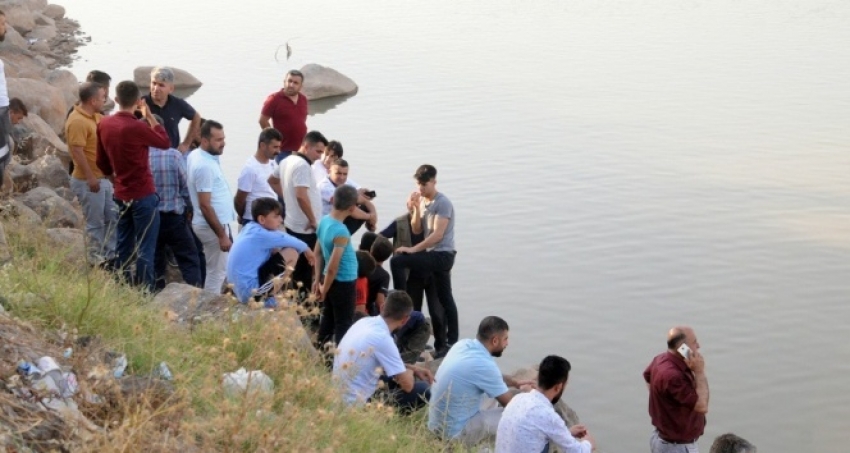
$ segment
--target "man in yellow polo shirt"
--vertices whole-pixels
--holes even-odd
[[[97,126],[102,116],[101,111],[107,98],[107,89],[102,85],[91,82],[80,84],[79,93],[80,101],[67,118],[65,126],[65,135],[74,165],[70,186],[81,204],[86,221],[86,231],[88,238],[88,251],[89,259],[92,264],[108,263],[116,257],[116,228],[118,216],[117,209],[113,200],[113,189],[112,182],[104,176],[96,164],[97,134]]]

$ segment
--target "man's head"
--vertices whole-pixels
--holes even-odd
[[[544,358],[540,363],[538,375],[538,386],[541,391],[549,397],[553,404],[557,403],[560,399],[566,386],[571,368],[570,363],[564,358],[555,355],[551,355]]]
[[[493,357],[501,357],[503,351],[507,348],[509,341],[509,327],[505,320],[496,316],[488,316],[483,319],[480,324],[478,329],[477,338],[488,350]]]
[[[116,87],[116,93],[115,102],[123,109],[128,109],[135,108],[140,98],[140,91],[137,85],[132,81],[121,81]]]
[[[87,74],[86,78],[86,82],[91,82],[96,83],[106,88],[107,94],[111,85],[111,77],[107,73],[97,70],[92,70]]]
[[[325,149],[323,156],[321,157],[323,166],[329,169],[331,165],[334,161],[343,157],[343,148],[341,143],[335,140],[330,140]]]
[[[719,436],[714,440],[709,453],[757,453],[757,448],[746,440],[732,433],[728,433]]]
[[[168,95],[172,93],[174,89],[174,73],[169,67],[157,67],[152,70],[151,75],[150,87],[151,97],[156,103],[164,103],[167,99]]]
[[[262,130],[259,136],[258,143],[258,153],[266,159],[273,159],[280,151],[280,147],[282,139],[280,132],[273,128],[269,127]]]
[[[356,209],[356,204],[358,196],[357,190],[348,185],[341,185],[335,189],[333,197],[333,209],[337,211],[346,212],[350,212]]]
[[[105,104],[107,95],[105,87],[97,83],[91,82],[85,82],[80,84],[78,93],[80,101],[80,105],[89,109],[93,112],[100,112]]]
[[[361,237],[360,243],[357,250],[363,250],[369,252],[372,246],[378,235],[375,232],[365,231]]]
[[[0,42],[4,41],[5,40],[6,28],[6,19],[4,11],[0,11]]]
[[[667,345],[669,350],[678,354],[677,349],[684,343],[693,351],[698,351],[700,346],[693,329],[688,326],[677,326],[670,329],[667,339]]]
[[[290,96],[294,96],[300,92],[303,84],[304,76],[302,72],[297,70],[290,70],[286,75],[284,81],[284,85],[283,90],[285,95]]]
[[[419,188],[420,194],[426,198],[433,198],[436,194],[436,181],[437,171],[435,167],[431,165],[425,164],[419,167],[415,172],[414,177]]]
[[[310,131],[305,136],[302,142],[299,152],[309,159],[312,163],[321,158],[326,146],[328,145],[328,141],[323,134],[317,131]]]
[[[268,197],[262,197],[253,201],[251,207],[251,211],[253,219],[267,230],[274,231],[279,228],[283,220],[281,214],[282,209],[280,204],[276,199]]]
[[[387,260],[392,256],[393,252],[393,246],[391,242],[385,237],[378,235],[375,240],[371,247],[370,251],[371,255],[375,258],[376,262],[380,264]]]
[[[381,315],[389,326],[397,328],[403,326],[408,320],[413,309],[413,302],[409,295],[403,291],[391,291],[387,297],[381,309]]]
[[[347,181],[348,174],[349,170],[349,166],[347,162],[343,159],[336,159],[331,165],[329,171],[329,179],[337,186],[344,185]]]
[[[23,118],[28,116],[28,111],[25,105],[21,99],[15,97],[10,99],[9,104],[9,109],[10,119],[12,124],[18,124]]]
[[[223,130],[223,126],[219,123],[213,120],[206,120],[201,127],[200,135],[201,139],[200,148],[213,155],[222,155],[225,144],[225,136]]]

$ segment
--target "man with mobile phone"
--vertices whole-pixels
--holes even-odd
[[[690,453],[698,453],[697,439],[703,434],[706,422],[705,415],[708,411],[709,389],[705,371],[704,359],[699,352],[700,345],[693,329],[688,326],[677,326],[669,330],[667,341],[668,350],[655,357],[643,373],[649,392],[649,413],[655,429],[650,438],[651,453],[670,453],[678,451],[686,451]]]

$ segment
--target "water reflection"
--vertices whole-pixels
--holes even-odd
[[[309,103],[309,114],[310,116],[323,114],[335,108],[355,95],[345,95],[343,96],[337,96],[315,100],[311,100]]]

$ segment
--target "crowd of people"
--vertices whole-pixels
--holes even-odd
[[[509,345],[509,323],[493,315],[481,320],[475,338],[460,339],[451,275],[456,253],[454,238],[455,214],[450,198],[437,190],[437,168],[422,164],[413,174],[417,188],[407,198],[405,211],[378,233],[375,192],[348,180],[349,162],[343,159],[343,145],[307,128],[307,99],[299,93],[305,76],[297,70],[287,72],[282,89],[268,96],[262,107],[256,152],[246,159],[233,194],[219,161],[226,144],[223,124],[204,118],[188,102],[174,95],[174,73],[165,66],[151,71],[150,93],[144,96],[133,81],[122,81],[114,87],[117,112],[104,112],[112,78],[102,71],[92,71],[79,88],[79,101],[68,114],[64,135],[71,153],[70,185],[84,211],[89,258],[134,285],[153,293],[163,288],[168,263],[177,267],[186,283],[217,294],[230,289],[241,304],[252,301],[274,309],[280,304],[278,278],[284,276],[299,293],[296,304],[315,299],[322,306],[315,343],[333,351],[332,377],[346,405],[363,405],[380,398],[396,405],[402,414],[427,406],[428,429],[440,438],[470,445],[493,443],[497,452],[546,452],[552,445],[571,453],[594,451],[596,441],[585,425],[568,426],[555,409],[567,385],[572,365],[563,357],[549,355],[540,362],[537,380],[517,380],[502,374],[495,361]],[[650,442],[652,453],[697,452],[696,440],[703,434],[710,393],[695,331],[683,325],[669,331],[666,351],[656,357],[643,373],[649,392],[649,411],[654,428]],[[26,114],[25,106],[10,102],[4,76],[0,88],[0,162],[7,160],[10,109]],[[729,433],[715,440],[711,453],[754,453],[753,445]],[[435,375],[419,361],[433,332],[435,358],[443,360]],[[355,251],[351,235],[363,227],[367,230]],[[181,138],[178,125],[182,119],[189,121],[188,133]],[[429,319],[422,312],[423,299],[427,299]],[[389,260],[390,273],[382,267]]]

